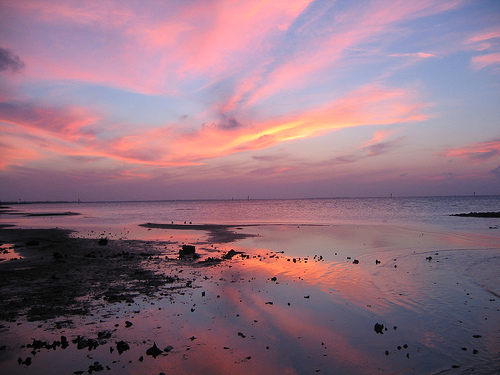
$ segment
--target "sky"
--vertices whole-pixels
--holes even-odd
[[[375,0],[371,1],[321,0],[140,0],[100,1],[60,0],[0,0],[0,197],[1,201],[215,199],[340,197],[500,194],[500,2],[496,0]]]

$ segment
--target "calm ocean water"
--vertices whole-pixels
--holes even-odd
[[[22,213],[50,213],[71,211],[81,214],[77,216],[26,217],[22,215],[0,215],[0,223],[14,223],[21,226],[38,227],[54,226],[72,228],[131,225],[150,222],[159,223],[178,223],[191,222],[195,224],[213,223],[228,224],[282,223],[301,224],[387,224],[436,226],[442,229],[451,230],[482,231],[500,224],[500,218],[490,218],[455,217],[449,215],[459,213],[494,211],[500,211],[500,196],[466,196],[462,197],[418,197],[384,198],[340,198],[318,199],[260,200],[151,201],[143,202],[100,202],[15,204],[10,207]]]

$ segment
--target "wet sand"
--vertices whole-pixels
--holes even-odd
[[[162,239],[143,241],[109,236],[107,243],[96,233],[93,238],[55,229],[0,229],[0,244],[5,253],[0,264],[0,373],[25,374],[56,373],[185,374],[268,374],[369,374],[378,373],[407,374],[468,373],[491,374],[500,368],[500,291],[497,280],[500,267],[500,236],[494,230],[486,234],[444,233],[381,225],[295,226],[290,225],[173,227],[168,224],[145,224],[151,237]],[[178,253],[186,239],[185,230],[196,232],[196,251],[200,257],[179,259]]]

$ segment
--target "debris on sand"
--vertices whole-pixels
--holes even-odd
[[[196,250],[194,245],[182,245],[182,249],[180,250],[179,251],[179,255],[191,255],[195,254]]]
[[[228,260],[233,258],[235,255],[240,254],[233,249],[231,249],[231,250],[227,252],[227,253],[222,256],[222,259]]]
[[[125,351],[129,350],[130,348],[129,344],[126,342],[124,341],[120,341],[116,343],[116,347],[118,352],[120,355]]]
[[[160,355],[163,351],[157,347],[156,343],[154,341],[154,346],[148,349],[147,348],[146,354],[155,358]]]
[[[383,334],[384,326],[384,324],[382,324],[376,323],[374,327],[374,331],[378,334]]]

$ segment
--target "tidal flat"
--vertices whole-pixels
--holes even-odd
[[[130,239],[120,233],[76,232],[58,229],[23,229],[8,227],[0,229],[1,258],[0,271],[0,372],[14,374],[78,374],[98,372],[128,374],[264,374],[369,374],[378,373],[407,374],[470,373],[489,374],[500,370],[500,292],[498,281],[500,265],[500,235],[495,229],[485,234],[454,233],[391,225],[279,225],[177,226],[149,223],[140,227],[149,239]],[[183,245],[196,246],[196,256],[178,257]]]

